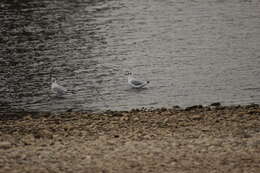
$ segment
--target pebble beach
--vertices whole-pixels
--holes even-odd
[[[209,106],[195,106],[184,108],[178,107],[154,109],[134,109],[130,111],[107,111],[100,113],[71,112],[55,114],[47,113],[18,113],[11,116],[0,115],[0,172],[7,173],[26,172],[30,173],[65,172],[91,173],[96,172],[104,173],[117,172],[131,173],[136,172],[190,172],[194,173],[213,172],[240,172],[255,173],[260,172],[260,107],[256,104],[241,106],[222,106],[218,104]]]

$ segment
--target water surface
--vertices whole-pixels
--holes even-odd
[[[76,111],[93,111],[110,109],[115,110],[127,110],[132,108],[149,107],[170,107],[174,105],[187,106],[198,104],[209,104],[213,102],[221,102],[228,105],[233,104],[239,104],[260,103],[260,1],[256,0],[232,1],[218,0],[207,2],[200,0],[192,1],[176,0],[133,0],[129,1],[125,0],[99,0],[95,1],[79,0],[65,0],[55,1],[49,0],[39,1],[35,0],[19,1],[9,1],[5,0],[0,2],[0,107],[1,111],[65,111],[69,109]],[[139,78],[148,80],[151,82],[145,90],[134,90],[128,87],[125,74],[128,70],[132,72]],[[59,83],[74,91],[63,98],[56,98],[50,91],[50,76],[56,77]]]

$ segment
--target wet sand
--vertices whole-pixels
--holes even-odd
[[[260,106],[255,104],[244,106],[216,106],[196,106],[185,108],[174,107],[170,109],[163,108],[150,110],[146,109],[117,112],[109,111],[102,113],[79,113],[71,112],[53,115],[48,113],[34,114],[17,114],[11,118],[1,114],[0,121],[0,172],[6,173],[19,172],[37,173],[52,172],[103,173],[118,172],[122,173],[145,172],[190,172],[194,173],[223,172],[232,172],[237,173],[241,172],[254,173],[260,172]]]

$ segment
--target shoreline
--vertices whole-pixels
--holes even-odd
[[[255,104],[240,106],[222,106],[218,104],[208,106],[195,106],[183,108],[176,106],[172,108],[146,109],[134,109],[130,111],[106,111],[102,113],[93,113],[71,112],[52,114],[26,114],[20,117],[12,118],[0,118],[0,172],[82,172],[100,172],[104,173],[117,172],[131,173],[136,172],[212,172],[249,172],[256,173],[260,171],[260,106]]]
[[[90,110],[86,111],[73,111],[73,109],[69,109],[65,111],[23,111],[25,110],[17,111],[10,111],[0,112],[0,120],[9,119],[19,119],[29,115],[35,117],[57,115],[72,113],[81,114],[95,114],[116,113],[126,112],[141,111],[146,111],[167,110],[171,110],[169,109],[178,110],[182,110],[203,109],[230,109],[242,107],[246,108],[253,107],[260,107],[260,104],[254,103],[247,104],[243,105],[238,104],[230,105],[223,105],[219,102],[215,102],[208,105],[200,105],[202,104],[183,107],[182,107],[178,105],[174,105],[171,107],[151,107],[133,108],[129,110],[111,110],[111,109],[95,111]]]

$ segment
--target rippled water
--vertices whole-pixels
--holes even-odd
[[[240,0],[235,1],[217,0],[208,2],[201,0],[186,1],[182,0],[130,0],[94,0],[62,0],[58,1],[46,0],[41,1],[33,0],[20,1],[10,0],[0,1],[0,110],[5,111],[64,111],[72,108],[73,111],[103,110],[107,109],[122,110],[144,107],[169,107],[174,105],[187,106],[198,104],[208,104],[214,102],[221,102],[225,104],[237,104],[260,103],[260,0]],[[74,91],[63,99],[54,97],[50,91],[50,74],[58,79],[58,83]],[[134,90],[128,87],[125,72],[132,71],[137,77],[151,81],[148,87],[142,90]]]

